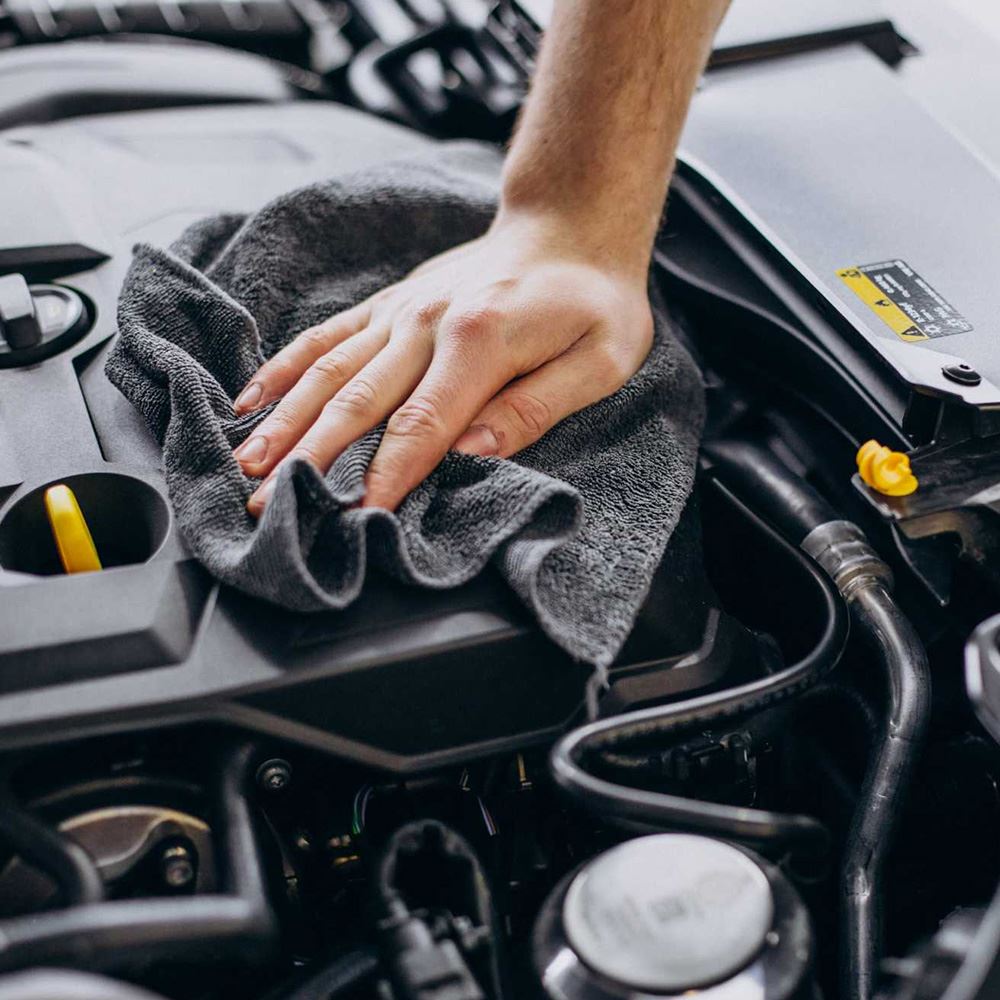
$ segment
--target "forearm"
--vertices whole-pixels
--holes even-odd
[[[550,214],[566,227],[567,237],[610,265],[642,270],[646,269],[687,108],[728,0],[557,0],[531,93],[506,161],[500,218],[513,219],[526,212]]]

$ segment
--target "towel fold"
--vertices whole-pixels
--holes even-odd
[[[286,463],[259,524],[244,507],[257,482],[245,476],[232,453],[269,411],[236,417],[232,401],[262,363],[300,331],[368,297],[433,255],[484,233],[496,205],[500,158],[493,148],[460,143],[440,145],[435,152],[288,193],[251,216],[223,215],[195,224],[168,250],[138,245],[119,303],[119,337],[107,362],[107,376],[141,412],[163,447],[164,470],[177,523],[192,552],[217,578],[241,590],[297,611],[343,608],[359,597],[370,562],[414,585],[443,589],[464,583],[492,561],[555,642],[577,658],[603,668],[613,660],[628,634],[691,488],[704,409],[700,375],[657,307],[654,347],[640,371],[616,394],[570,417],[511,460],[450,454],[394,513],[354,506],[363,494],[363,477],[383,432],[377,428],[348,448],[325,476],[305,462]]]

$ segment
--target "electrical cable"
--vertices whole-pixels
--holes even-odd
[[[104,885],[96,864],[83,847],[22,808],[5,788],[0,794],[0,841],[24,860],[51,877],[58,885],[64,905],[71,906],[96,903],[104,898]]]
[[[378,970],[378,960],[372,949],[359,949],[337,957],[287,992],[279,993],[280,1000],[336,1000],[356,991],[374,979]]]
[[[814,684],[836,665],[845,645],[849,628],[846,607],[828,578],[810,566],[824,603],[824,628],[812,650],[796,664],[728,690],[662,706],[656,706],[589,723],[567,734],[554,746],[549,761],[557,787],[589,810],[635,824],[705,833],[753,843],[793,847],[814,856],[827,850],[830,835],[823,825],[811,817],[699,801],[679,796],[632,788],[598,777],[587,770],[583,762],[588,753],[614,750],[639,738],[666,738],[687,727],[715,722],[769,706]],[[787,543],[767,527],[777,544],[787,547]]]

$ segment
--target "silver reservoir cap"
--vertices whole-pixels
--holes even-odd
[[[745,967],[761,949],[773,920],[773,898],[765,873],[747,856],[725,843],[693,835],[661,834],[632,840],[612,849],[586,866],[573,881],[564,900],[563,920],[566,937],[580,959],[598,973],[623,986],[652,993],[672,993],[705,986],[727,979]]]

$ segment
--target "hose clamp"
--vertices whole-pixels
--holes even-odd
[[[844,520],[833,520],[817,526],[801,541],[801,548],[816,561],[831,578],[844,598],[849,600],[859,587],[866,584],[877,583],[891,591],[893,581],[891,569],[870,544],[862,530],[852,522]]]

